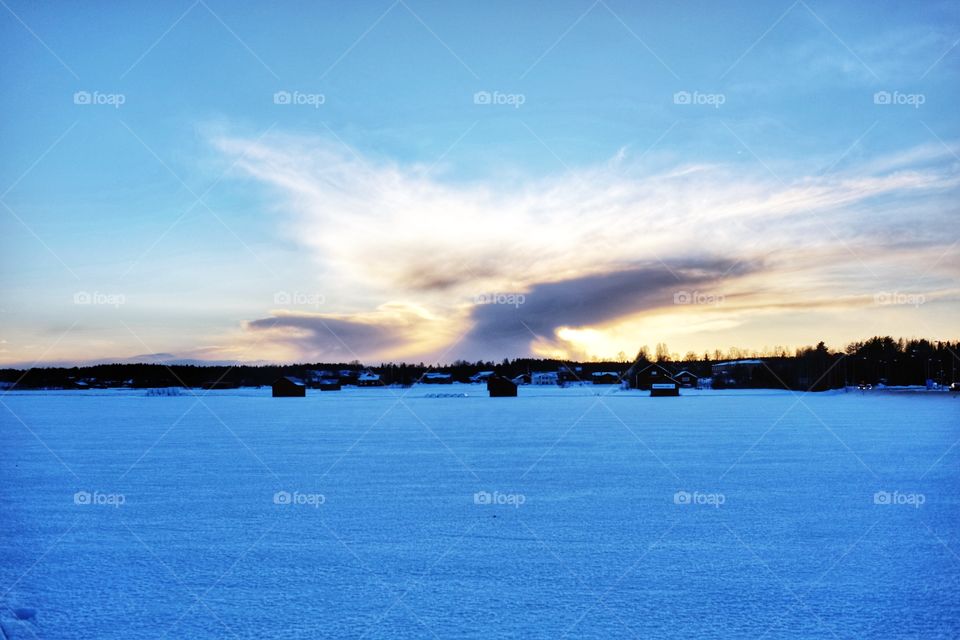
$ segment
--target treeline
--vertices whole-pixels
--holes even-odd
[[[576,376],[584,376],[588,382],[593,371],[624,371],[628,365],[619,362],[603,363],[599,362],[577,363],[552,359],[521,358],[498,363],[481,361],[474,362],[460,361],[445,365],[385,363],[375,366],[366,366],[356,361],[348,363],[305,363],[286,365],[263,365],[209,366],[166,364],[103,364],[79,367],[36,367],[26,370],[0,369],[0,384],[21,389],[115,388],[119,387],[140,388],[182,387],[205,388],[223,388],[271,385],[278,377],[289,376],[302,379],[316,377],[332,377],[347,381],[364,371],[378,374],[382,384],[406,386],[417,382],[428,372],[449,373],[451,381],[468,382],[473,375],[483,371],[491,371],[511,377],[538,371],[555,371],[566,366]]]
[[[612,372],[622,377],[630,367],[656,362],[677,373],[684,369],[702,378],[713,378],[714,387],[787,388],[801,390],[821,390],[859,384],[922,385],[928,380],[944,385],[956,382],[960,364],[960,342],[935,342],[923,339],[896,339],[886,336],[849,344],[841,350],[832,350],[823,343],[795,350],[791,355],[784,348],[764,356],[737,350],[737,358],[728,358],[733,352],[697,355],[691,353],[681,359],[671,355],[666,345],[659,344],[653,354],[643,347],[634,360],[576,362],[554,359],[521,358],[501,361],[459,361],[443,365],[395,363],[365,366],[359,362],[251,366],[135,364],[106,364],[67,368],[0,369],[0,383],[22,389],[58,389],[124,387],[139,388],[180,387],[215,388],[268,385],[282,375],[308,379],[316,371],[328,372],[347,378],[346,372],[370,371],[379,375],[383,384],[409,385],[416,382],[427,372],[448,373],[453,381],[465,382],[481,371],[491,371],[513,378],[538,372],[559,371],[561,380],[590,382],[594,373]],[[719,362],[741,361],[746,358],[760,362],[719,366]],[[714,376],[714,368],[724,371],[722,376]]]
[[[841,351],[830,350],[823,341],[812,347],[796,349],[792,355],[779,346],[771,355],[733,349],[725,355],[715,351],[716,360],[706,354],[701,358],[680,360],[677,364],[702,377],[712,376],[714,388],[732,387],[755,388],[786,388],[796,390],[824,390],[859,384],[898,386],[924,385],[928,381],[945,386],[957,381],[960,368],[960,342],[883,337],[850,343]],[[713,375],[717,362],[741,362],[745,360],[759,360],[760,364],[721,367],[727,375]],[[658,345],[656,362],[671,362],[665,345]],[[642,349],[638,359],[648,357]]]

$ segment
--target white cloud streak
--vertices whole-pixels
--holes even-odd
[[[693,164],[658,167],[650,157],[642,165],[621,154],[606,164],[507,185],[481,180],[462,184],[435,178],[421,165],[362,157],[329,140],[276,134],[260,141],[223,135],[213,141],[226,157],[242,155],[236,169],[265,186],[276,200],[276,216],[291,237],[309,249],[322,271],[352,293],[332,302],[336,315],[302,314],[344,322],[397,324],[397,308],[415,309],[427,331],[449,340],[470,325],[474,296],[490,292],[524,292],[539,285],[605,274],[639,265],[661,265],[665,269],[687,269],[699,261],[729,265],[726,277],[713,273],[715,284],[753,305],[818,306],[810,291],[835,298],[879,290],[911,273],[919,276],[956,237],[952,202],[960,179],[949,149],[927,146],[868,161],[829,175],[773,176],[750,165]],[[404,319],[399,342],[380,352],[391,357],[410,357],[443,349]],[[954,262],[942,261],[922,277],[932,286],[940,285]],[[734,304],[725,319],[723,310],[710,310],[717,327],[737,323]],[[623,319],[621,314],[586,328],[599,329]],[[907,244],[901,232],[907,225],[912,231]],[[651,312],[649,306],[637,304],[637,312]],[[753,264],[753,269],[737,270],[737,264]]]

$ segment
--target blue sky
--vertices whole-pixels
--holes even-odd
[[[528,354],[606,357],[664,340],[676,351],[842,342],[878,333],[955,339],[958,305],[957,195],[960,8],[954,3],[652,3],[604,2],[503,3],[397,2],[247,4],[214,2],[45,4],[4,1],[0,13],[4,153],[0,162],[2,257],[0,363],[75,362],[159,354],[155,359],[260,360],[489,358]]]

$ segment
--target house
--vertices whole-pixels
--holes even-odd
[[[759,359],[746,359],[733,361],[721,362],[712,364],[711,370],[715,388],[719,388],[729,386],[746,385],[753,379],[753,370],[764,363]]]
[[[617,384],[620,379],[620,374],[616,372],[595,372],[591,374],[591,379],[593,384]]]
[[[309,389],[318,389],[321,391],[340,391],[341,383],[339,375],[336,371],[332,371],[328,369],[311,369],[304,378],[304,382]]]
[[[475,374],[469,378],[471,382],[476,383],[486,382],[490,378],[496,374],[492,371],[482,371]]]
[[[306,393],[306,387],[303,382],[296,378],[290,376],[287,376],[276,379],[272,384],[272,397],[305,397]]]
[[[321,391],[340,391],[342,387],[339,379],[333,378],[321,378],[314,382],[311,388],[315,388]]]
[[[557,372],[534,372],[530,374],[530,383],[534,385],[557,385],[559,380]]]
[[[312,389],[318,389],[322,391],[330,391],[341,390],[341,381],[337,372],[329,370],[309,370],[305,381],[308,387]]]
[[[487,388],[489,393],[489,397],[517,397],[517,385],[511,380],[505,377],[497,375],[492,375],[487,380]]]
[[[577,366],[571,367],[567,365],[561,365],[557,373],[558,377],[558,384],[564,385],[564,384],[576,382],[582,382],[582,376],[583,374],[581,366]]]
[[[338,371],[338,377],[341,383],[341,384],[354,385],[358,384],[358,380],[359,372],[355,370],[347,369],[343,369]]]
[[[364,371],[358,374],[356,378],[356,382],[357,386],[367,387],[372,386],[382,386],[382,381],[380,375],[372,372],[368,370],[369,371]]]
[[[309,388],[318,388],[321,381],[339,380],[338,374],[331,370],[308,370],[305,372],[304,381]]]
[[[637,362],[628,370],[624,377],[630,388],[645,390],[652,390],[654,384],[672,384],[679,388],[680,384],[670,371],[660,364],[643,362]]]
[[[425,384],[451,384],[453,380],[451,374],[435,372],[430,372],[423,375],[420,381]]]
[[[684,370],[672,376],[680,383],[681,388],[697,388],[699,385],[699,379],[696,375],[686,370]]]

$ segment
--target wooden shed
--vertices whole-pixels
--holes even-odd
[[[487,380],[487,388],[489,393],[489,397],[517,397],[517,384],[508,378],[498,375],[492,375]]]
[[[272,385],[272,397],[305,397],[306,393],[306,388],[305,384],[296,378],[288,376],[284,376],[274,381]]]

